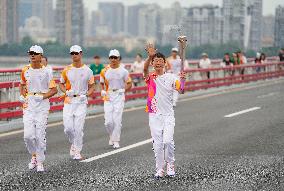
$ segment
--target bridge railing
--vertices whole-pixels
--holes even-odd
[[[244,83],[254,81],[279,77],[284,76],[284,63],[274,61],[264,64],[253,64],[223,67],[215,67],[206,69],[202,69],[196,68],[187,70],[188,76],[185,87],[186,91],[193,91],[201,89],[205,89],[214,87],[227,86],[234,84]],[[4,120],[8,120],[14,118],[18,118],[22,116],[22,104],[18,101],[19,93],[19,81],[9,81],[5,82],[0,82],[0,96],[1,100],[9,100],[0,102],[0,119]],[[144,99],[147,95],[147,88],[143,80],[136,86],[138,87],[133,87],[130,91],[126,93],[126,100],[139,99],[143,98]],[[62,111],[63,107],[63,99],[61,98],[61,94],[60,90],[57,96],[50,98],[51,106],[50,112]],[[89,99],[89,106],[102,104],[103,102],[101,98],[99,90],[97,90]],[[136,73],[132,73],[131,76],[133,78],[138,78],[142,79],[143,75]],[[210,77],[208,80],[207,75],[210,72]],[[100,76],[96,76],[95,79],[98,80]],[[58,77],[56,80],[58,84]],[[60,70],[59,68],[54,70]],[[15,72],[20,72],[19,70]]]

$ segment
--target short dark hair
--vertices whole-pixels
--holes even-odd
[[[137,53],[137,57],[138,55],[141,59],[142,57],[143,56],[139,53]]]
[[[230,56],[230,55],[228,52],[223,55],[226,55]]]
[[[47,62],[48,60],[48,58],[46,56],[42,56],[42,58],[44,58]]]
[[[95,54],[94,59],[100,59],[100,56],[96,55]]]
[[[163,58],[164,62],[166,62],[166,58],[165,57],[162,53],[158,52],[153,56],[152,60],[153,62],[154,58]]]

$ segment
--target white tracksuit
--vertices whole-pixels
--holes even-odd
[[[124,107],[125,99],[125,95],[124,91],[125,85],[127,82],[131,82],[131,78],[129,76],[129,72],[122,66],[118,67],[120,68],[113,69],[109,66],[108,65],[101,73],[100,78],[100,82],[105,84],[107,92],[107,95],[103,97],[104,101],[104,110],[105,126],[108,133],[111,141],[114,142],[119,142],[120,140],[121,131],[122,127],[122,115]]]
[[[163,169],[165,162],[170,163],[174,163],[175,159],[174,154],[175,145],[174,144],[174,137],[173,139],[174,132],[175,120],[173,106],[173,92],[180,89],[180,81],[175,74],[170,73],[166,73],[158,77],[154,74],[150,74],[146,81],[148,88],[148,98],[147,103],[146,110],[149,114],[149,124],[153,141],[153,147],[155,155],[156,165],[156,171]]]
[[[48,98],[43,100],[37,101],[35,96],[42,93],[47,93],[49,90],[49,88],[53,88],[57,86],[52,78],[52,75],[47,68],[43,67],[39,69],[34,69],[29,65],[24,67],[21,74],[21,84],[26,85],[28,93],[26,97],[26,101],[23,105],[23,112],[24,134],[24,140],[27,148],[30,154],[36,154],[37,160],[38,162],[42,162],[45,160],[46,140],[46,128],[50,105]]]
[[[84,135],[83,131],[87,109],[87,98],[81,98],[80,95],[86,95],[88,90],[88,86],[94,84],[94,78],[91,70],[85,65],[79,68],[74,67],[71,63],[71,65],[67,66],[62,73],[60,80],[60,83],[65,84],[67,90],[74,92],[74,96],[69,96],[71,97],[66,96],[65,98],[63,112],[63,117],[64,131],[67,136],[70,143],[75,147],[76,151],[81,152],[83,145],[83,135]]]
[[[179,56],[178,55],[176,59],[172,59],[174,58],[170,57],[169,61],[172,66],[172,70],[173,74],[175,74],[177,77],[181,70],[181,60]],[[178,91],[174,90],[173,93],[173,105],[175,106],[178,99],[179,93]]]

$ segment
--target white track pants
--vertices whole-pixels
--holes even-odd
[[[33,111],[29,110],[24,110],[23,113],[24,133],[24,139],[27,149],[28,150],[30,154],[36,154],[38,163],[39,162],[44,162],[45,158],[46,144],[46,128],[49,110],[49,106],[48,108],[42,108],[42,110],[37,110]]]
[[[172,163],[175,161],[174,154],[175,147],[173,138],[174,132],[175,120],[174,115],[161,115],[153,113],[149,113],[149,124],[153,141],[153,149],[155,154],[156,168],[157,171],[163,169],[165,165],[165,161],[168,163]]]
[[[176,106],[176,102],[178,101],[179,92],[176,90],[174,90],[173,93],[173,105]]]
[[[72,103],[68,104],[64,104],[63,113],[63,117],[64,131],[68,138],[70,143],[75,147],[77,151],[81,152],[83,145],[83,135],[84,135],[83,131],[85,120],[87,109],[87,104],[83,103]]]
[[[111,141],[115,142],[119,142],[120,140],[121,131],[122,127],[122,116],[124,107],[125,97],[124,93],[116,93],[112,95],[110,95],[110,101],[105,101],[104,104],[104,110],[105,126],[111,140]]]

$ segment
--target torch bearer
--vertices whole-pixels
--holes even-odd
[[[178,37],[179,49],[179,53],[181,60],[181,72],[185,71],[184,70],[185,53],[185,50],[187,41],[187,37],[185,36],[180,36]],[[185,89],[185,79],[181,79],[181,88],[180,90],[182,94],[184,93]]]

